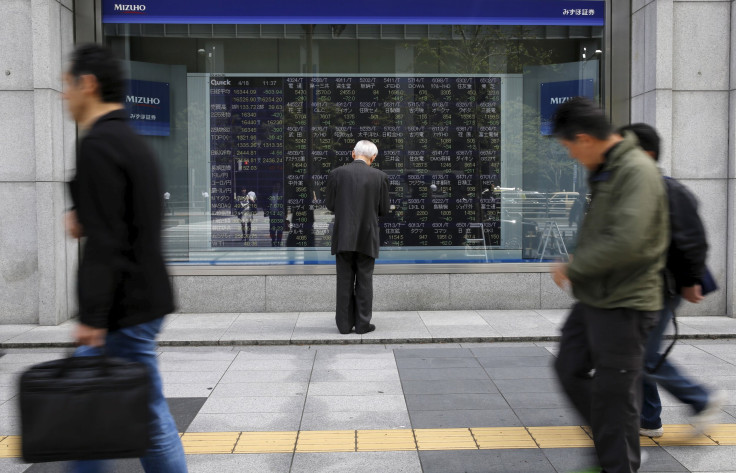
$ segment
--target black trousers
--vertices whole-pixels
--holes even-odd
[[[350,333],[353,327],[358,331],[363,331],[368,328],[372,315],[373,286],[372,281],[375,259],[367,255],[357,252],[338,252],[336,256],[336,271],[337,275],[336,292],[336,324],[339,331],[344,334]]]
[[[629,309],[600,309],[579,302],[573,308],[562,330],[562,335],[555,367],[560,382],[568,397],[592,430],[597,455],[603,471],[607,473],[636,473],[640,465],[640,451],[639,428],[642,394],[641,379],[644,360],[644,351],[648,333],[656,323],[659,312],[645,312]]]

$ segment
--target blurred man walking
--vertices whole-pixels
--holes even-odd
[[[662,308],[662,271],[669,239],[666,193],[656,164],[638,146],[634,134],[616,135],[603,112],[590,100],[578,97],[560,105],[554,117],[554,134],[572,157],[588,169],[592,198],[589,210],[582,224],[574,257],[569,264],[558,266],[553,272],[553,280],[561,287],[570,286],[577,301],[564,325],[555,369],[564,390],[581,415],[591,427],[598,460],[604,473],[636,473],[640,465],[639,422],[642,372],[646,339]]]

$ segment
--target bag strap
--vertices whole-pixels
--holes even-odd
[[[646,372],[650,374],[654,373],[659,369],[666,359],[668,355],[673,348],[677,341],[679,333],[675,310],[674,309],[674,297],[667,297],[666,305],[668,306],[667,308],[672,314],[672,321],[674,328],[674,333],[672,341],[668,347],[665,351],[660,357],[657,363],[652,369],[645,367]]]

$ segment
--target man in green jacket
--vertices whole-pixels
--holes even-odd
[[[564,325],[555,369],[563,388],[576,408],[591,427],[597,455],[602,471],[608,473],[636,473],[640,465],[639,420],[641,397],[641,380],[645,343],[662,307],[662,277],[669,237],[667,196],[656,164],[639,147],[634,134],[617,135],[599,106],[587,99],[575,98],[559,106],[554,118],[554,134],[571,156],[587,168],[592,196],[590,207],[580,230],[576,251],[570,263],[556,267],[551,275],[558,286],[571,289],[577,301]]]

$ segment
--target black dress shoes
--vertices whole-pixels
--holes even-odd
[[[363,330],[358,330],[357,327],[355,333],[358,334],[365,334],[374,331],[376,328],[374,324],[369,324],[367,328]]]

